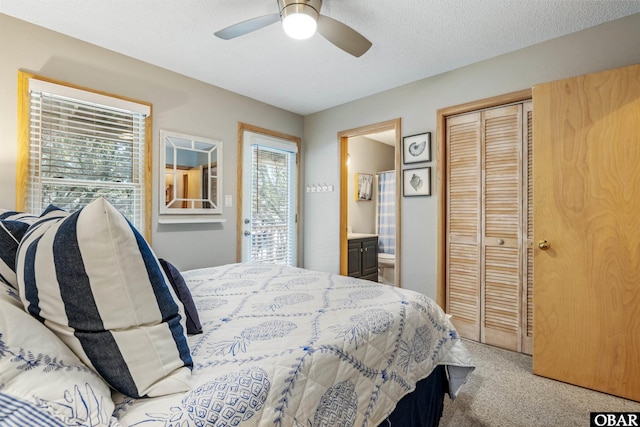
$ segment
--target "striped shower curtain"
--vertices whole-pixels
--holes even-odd
[[[378,200],[377,223],[379,247],[379,253],[395,254],[395,236],[396,232],[395,211],[395,206],[396,174],[394,170],[389,172],[382,172],[378,174]]]

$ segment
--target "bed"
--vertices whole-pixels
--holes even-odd
[[[159,260],[125,220],[119,228],[127,240],[108,228],[108,237],[98,235],[103,215],[109,216],[104,222],[113,227],[118,214],[102,201],[98,210],[72,215],[54,208],[33,220],[19,234],[15,265],[17,286],[0,282],[0,422],[39,419],[38,425],[135,426],[403,426],[438,425],[445,393],[454,399],[474,366],[448,317],[432,300],[419,293],[338,275],[279,265],[235,264],[179,272],[167,261]],[[70,267],[75,247],[82,258],[82,276],[92,280],[74,280],[70,299],[65,281],[76,273]],[[144,289],[132,290],[130,281],[141,264],[153,284]],[[101,284],[99,275],[107,275],[136,259],[139,267],[125,266],[119,273],[123,288],[114,287],[114,276]],[[72,223],[75,230],[90,229],[89,238],[78,230],[62,257],[60,243],[69,232]],[[146,309],[160,300],[156,311],[134,307],[135,317],[117,304],[124,299],[128,306],[138,303]],[[114,366],[121,358],[132,379],[133,391],[129,391],[122,366]],[[77,296],[80,286],[87,286],[91,304]],[[101,316],[99,329],[85,320],[97,313]],[[122,319],[135,318],[134,326],[123,327]],[[95,247],[98,241],[109,240],[108,249]],[[91,251],[100,256],[94,267],[89,258]],[[113,287],[102,295],[97,288]],[[112,354],[111,344],[120,348]],[[155,321],[144,318],[158,315]]]

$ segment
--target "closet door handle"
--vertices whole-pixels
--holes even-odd
[[[498,239],[497,242],[498,245],[502,245],[506,242],[502,239]]]
[[[538,242],[537,247],[542,250],[546,250],[550,248],[550,244],[548,241],[545,240]]]

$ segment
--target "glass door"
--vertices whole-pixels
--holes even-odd
[[[297,220],[298,190],[297,186],[298,168],[297,162],[298,152],[298,145],[291,141],[245,130],[243,136],[242,185],[242,212],[241,261],[246,262],[297,265]]]

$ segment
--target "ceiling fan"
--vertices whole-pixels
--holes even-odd
[[[284,30],[291,38],[304,39],[311,37],[317,31],[331,43],[348,53],[356,57],[360,57],[371,47],[372,43],[358,32],[343,23],[320,13],[323,0],[277,0],[279,13],[261,16],[237,23],[213,33],[217,37],[227,40],[258,30],[281,20]]]

